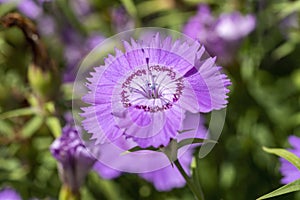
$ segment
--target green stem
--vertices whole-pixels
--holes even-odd
[[[199,160],[197,157],[196,160],[195,158],[196,166],[193,171],[194,175],[195,174],[194,178],[195,176],[194,182],[195,180],[196,186],[201,194],[202,199],[204,200],[205,198],[204,199],[204,195],[200,182],[200,175],[199,170],[200,172],[199,167]]]
[[[204,200],[203,196],[202,191],[199,191],[195,185],[192,179],[188,176],[180,163],[178,159],[174,161],[174,163],[177,168],[184,178],[185,179],[188,186],[193,193],[195,197],[196,200]]]
[[[81,200],[80,191],[72,192],[71,188],[70,188],[66,185],[62,185],[59,195],[59,198],[57,199],[62,200]]]

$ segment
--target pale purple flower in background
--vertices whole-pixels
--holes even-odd
[[[281,165],[280,170],[280,171],[283,176],[282,180],[281,178],[281,183],[286,184],[290,183],[298,179],[300,179],[300,171],[296,167],[286,160],[282,158],[280,158]],[[291,152],[300,157],[300,137],[294,136],[290,136],[288,139],[289,142],[293,148],[294,149],[287,149]]]
[[[121,32],[135,28],[135,22],[133,18],[129,15],[124,7],[120,6],[120,7],[113,8],[111,12],[112,27],[117,33]]]
[[[0,190],[0,199],[3,200],[22,200],[21,196],[13,189],[9,188],[4,188]]]
[[[237,12],[227,13],[223,14],[216,18],[212,15],[208,6],[200,4],[198,8],[197,14],[189,19],[187,23],[183,28],[183,33],[199,41],[206,47],[208,52],[212,55],[218,57],[218,62],[222,63],[226,65],[230,63],[233,59],[240,46],[243,39],[250,33],[254,30],[256,23],[255,17],[252,15],[247,15],[243,16],[241,13]]]
[[[207,112],[224,108],[227,103],[227,94],[229,91],[226,87],[230,85],[230,82],[226,75],[221,73],[221,67],[215,65],[215,58],[208,57],[206,56],[204,47],[195,41],[189,43],[186,41],[177,40],[173,42],[171,37],[162,38],[158,33],[150,39],[141,41],[131,40],[131,43],[124,41],[125,52],[116,49],[116,56],[109,55],[104,64],[106,65],[94,68],[95,71],[91,73],[92,77],[88,79],[89,83],[87,85],[89,92],[83,97],[83,101],[90,105],[87,107],[83,107],[82,117],[84,117],[82,124],[84,128],[88,133],[92,134],[91,138],[96,140],[96,144],[109,143],[116,140],[122,136],[133,139],[140,147],[145,148],[151,146],[156,147],[163,146],[167,146],[172,138],[176,138],[178,132],[184,127],[183,120],[187,111],[192,113]]]
[[[183,33],[193,38],[202,42],[206,40],[210,36],[213,25],[215,23],[215,19],[212,15],[210,10],[208,6],[204,5],[200,5],[198,8],[198,10],[195,16],[191,17],[188,22],[185,26],[183,30]]]
[[[37,4],[35,1],[31,0],[21,0],[18,5],[18,7],[19,11],[28,17],[32,19],[38,19],[43,13],[43,11],[42,4]]]
[[[234,12],[232,13],[226,14],[222,14],[219,18],[215,26],[215,30],[217,35],[221,38],[227,41],[238,41],[249,34],[255,27],[255,20],[254,16],[250,15],[246,15],[244,16],[242,15],[238,12]]]

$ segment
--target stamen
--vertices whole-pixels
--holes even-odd
[[[149,58],[146,57],[147,69],[139,69],[128,76],[122,84],[121,101],[126,108],[132,106],[137,109],[143,110],[146,112],[157,112],[167,110],[172,108],[173,104],[177,102],[182,94],[182,91],[184,87],[183,80],[182,78],[176,78],[176,73],[170,68],[163,66],[156,65],[152,66],[149,65]],[[141,84],[144,82],[146,84]]]
[[[150,84],[148,82],[148,88],[149,86],[148,90],[149,90],[148,96],[151,98],[158,98],[158,93],[156,89],[156,84],[154,80],[154,75],[153,75],[149,66],[149,59],[147,56],[146,60],[148,72],[150,81],[149,80]]]

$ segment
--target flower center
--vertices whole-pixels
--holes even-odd
[[[122,85],[122,90],[120,94],[122,103],[125,108],[132,106],[137,109],[142,109],[147,112],[153,112],[163,111],[171,108],[179,99],[182,93],[184,86],[182,77],[176,79],[176,72],[173,71],[172,68],[156,65],[151,66],[147,66],[147,68],[141,68],[135,71],[128,76],[125,80]]]

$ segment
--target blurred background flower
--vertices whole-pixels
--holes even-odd
[[[112,27],[116,33],[118,33],[135,28],[135,23],[133,18],[127,13],[126,9],[122,6],[118,7],[112,8],[111,12],[112,26]]]
[[[54,141],[51,145],[50,149],[53,156],[57,159],[58,163],[58,168],[61,180],[66,186],[70,188],[73,193],[75,194],[79,193],[79,190],[83,183],[88,173],[96,161],[96,160],[88,151],[84,145],[83,145],[77,130],[70,121],[63,129],[62,136]]]
[[[244,37],[254,30],[255,26],[255,19],[254,15],[243,15],[237,11],[229,13],[223,13],[217,19],[213,16],[208,5],[199,5],[197,13],[195,16],[191,17],[183,29],[183,33],[184,33],[193,38],[200,41],[200,43],[204,44],[208,52],[213,56],[217,56],[218,62],[225,65],[229,65],[233,60],[239,48]]]
[[[3,188],[5,189],[1,189],[0,192],[0,199],[7,200],[20,200],[22,199],[20,195],[14,190],[10,188]]]

